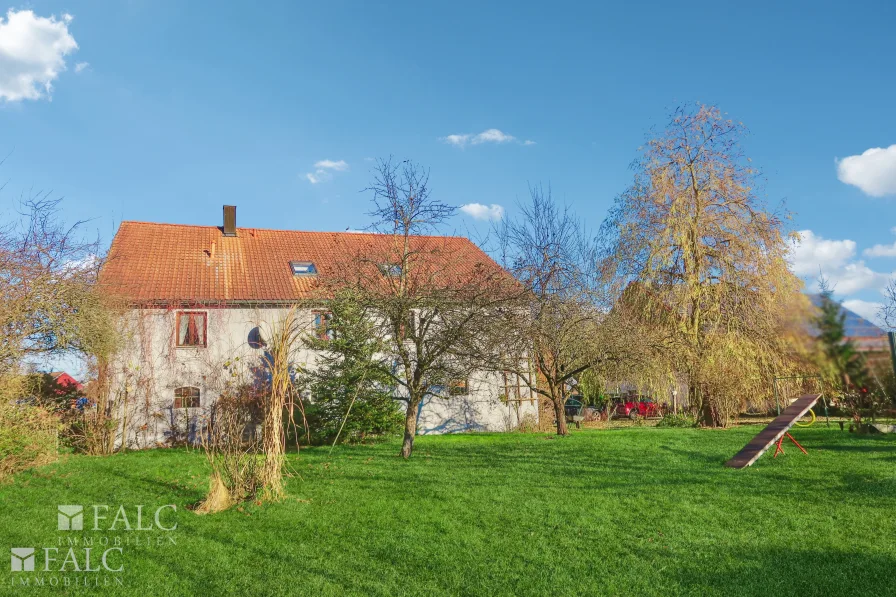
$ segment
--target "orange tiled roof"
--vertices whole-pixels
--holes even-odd
[[[284,302],[312,298],[319,279],[334,271],[347,256],[376,251],[392,242],[392,236],[349,232],[318,232],[239,228],[235,237],[225,237],[219,227],[123,221],[113,241],[101,280],[116,293],[135,303],[193,303]],[[412,236],[412,244],[434,249],[427,254],[452,256],[450,263],[433,264],[460,275],[477,267],[500,268],[497,264],[468,239],[462,237]],[[294,276],[290,266],[290,261],[309,261],[315,263],[319,276]]]

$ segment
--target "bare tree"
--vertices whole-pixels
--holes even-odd
[[[884,302],[879,311],[878,315],[888,329],[892,330],[896,330],[896,278],[890,280],[884,290],[885,298]]]
[[[647,143],[640,158],[634,163],[635,177],[632,186],[619,196],[602,230],[606,242],[605,271],[619,282],[631,302],[640,302],[644,328],[659,328],[665,332],[664,344],[670,367],[687,376],[691,404],[699,405],[703,424],[724,425],[747,397],[768,390],[772,377],[799,365],[793,357],[800,351],[799,326],[789,325],[790,314],[807,311],[796,306],[804,301],[799,280],[789,271],[786,259],[789,238],[785,228],[787,214],[770,212],[757,194],[758,174],[739,149],[744,126],[723,116],[716,107],[700,106],[694,109],[678,108],[672,114],[667,128]]]
[[[70,351],[96,355],[109,354],[114,348],[116,337],[107,302],[98,290],[97,280],[101,259],[98,253],[98,242],[84,241],[81,234],[82,221],[66,227],[57,217],[60,200],[49,198],[48,194],[37,194],[22,201],[21,219],[0,229],[0,331],[3,340],[0,344],[0,383],[14,385],[20,368],[24,361]]]
[[[597,268],[597,244],[568,207],[560,207],[552,200],[550,191],[537,186],[530,189],[531,202],[520,206],[520,216],[516,219],[506,219],[494,227],[494,235],[498,239],[503,267],[511,272],[524,290],[517,296],[513,308],[505,308],[491,323],[491,354],[485,357],[496,369],[509,372],[531,391],[545,397],[553,405],[558,435],[567,435],[565,405],[583,373],[592,368],[609,366],[620,358],[621,333],[609,333],[618,317],[612,313]]]
[[[60,200],[50,199],[48,193],[37,193],[22,200],[20,217],[8,224],[0,226],[0,370],[0,424],[13,439],[0,459],[0,475],[54,459],[57,455],[59,418],[40,405],[16,404],[13,400],[26,396],[26,370],[48,356],[71,352],[102,357],[111,351],[117,339],[105,299],[97,289],[97,274],[100,261],[97,255],[97,242],[83,241],[80,222],[68,227],[57,217]]]
[[[504,301],[512,282],[507,274],[466,238],[430,236],[439,232],[456,209],[430,196],[428,171],[409,161],[382,160],[377,163],[374,183],[371,188],[374,203],[372,233],[365,236],[362,250],[346,250],[342,263],[325,277],[325,292],[332,296],[341,289],[350,288],[376,322],[376,335],[382,338],[393,363],[390,373],[401,397],[407,401],[401,457],[408,458],[412,453],[419,409],[426,396],[445,396],[447,387],[455,381],[467,379],[476,367],[468,349],[482,333],[492,312]]]

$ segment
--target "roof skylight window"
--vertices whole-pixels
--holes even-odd
[[[304,261],[292,261],[290,264],[293,275],[298,276],[303,276],[316,275],[317,271],[315,266],[312,262]]]
[[[382,275],[390,277],[399,277],[402,273],[402,269],[400,264],[381,264],[378,266]]]

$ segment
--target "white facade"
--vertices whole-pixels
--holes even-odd
[[[255,328],[268,329],[285,314],[286,308],[247,308],[224,307],[187,309],[134,309],[128,319],[124,347],[110,366],[110,387],[120,402],[119,413],[125,420],[127,446],[134,448],[165,446],[176,440],[195,441],[197,428],[228,380],[243,375],[261,364],[262,348],[253,348],[250,335]],[[483,372],[470,377],[467,396],[427,397],[418,412],[418,434],[447,433],[469,431],[506,431],[518,428],[523,421],[537,422],[538,413],[537,400],[503,400],[506,390],[502,376]],[[206,313],[206,347],[177,347],[176,329],[178,312]],[[199,408],[175,408],[175,389],[186,387],[199,389]],[[313,368],[316,364],[314,351],[304,350],[299,352],[295,365],[301,368]],[[314,328],[314,312],[310,309],[301,310],[301,317],[310,333]],[[396,407],[404,411],[406,403],[396,400]]]

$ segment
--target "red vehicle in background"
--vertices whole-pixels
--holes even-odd
[[[638,397],[627,397],[614,404],[610,411],[610,418],[621,418],[626,417],[636,421],[639,418],[658,418],[662,416],[661,408],[648,397],[640,396]]]

